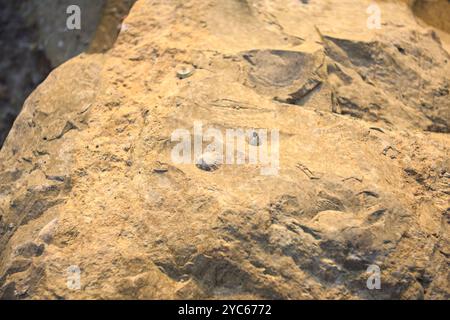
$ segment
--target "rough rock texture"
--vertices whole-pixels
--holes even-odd
[[[24,0],[18,1],[0,0],[0,23],[2,30],[0,34],[0,148],[7,135],[26,98],[47,76],[51,70],[73,57],[87,50],[91,52],[102,52],[110,48],[116,39],[121,22],[135,0],[44,0]],[[68,30],[66,26],[67,15],[66,10],[69,5],[79,5],[81,12],[81,30]]]
[[[449,114],[450,56],[439,33],[415,18],[411,5],[401,1],[381,1],[382,29],[368,30],[366,9],[372,1],[356,0],[226,0],[139,0],[134,6],[114,47],[105,54],[84,54],[58,67],[27,101],[0,154],[0,298],[9,299],[137,298],[141,299],[170,298],[373,299],[450,299],[450,205]],[[212,171],[202,171],[194,164],[173,164],[171,133],[178,128],[192,129],[194,121],[203,121],[203,127],[280,129],[280,174],[264,177],[258,165],[222,165]],[[381,290],[367,289],[367,266],[374,264],[381,268]],[[71,290],[67,285],[67,269],[77,265],[81,271],[81,290]],[[185,80],[177,77],[178,65],[191,65],[197,70]]]

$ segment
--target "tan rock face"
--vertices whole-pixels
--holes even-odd
[[[444,40],[430,27],[417,23],[410,7],[399,1],[380,1],[381,29],[367,29],[367,8],[372,1],[211,0],[207,1],[141,0],[135,4],[114,47],[105,54],[82,55],[62,65],[29,97],[0,154],[0,296],[5,299],[112,298],[164,299],[191,298],[362,299],[449,299],[449,273],[450,165],[449,156],[449,57]],[[203,136],[209,128],[217,129],[225,140],[227,129],[260,130],[279,133],[279,167],[271,175],[263,174],[261,162],[249,163],[251,148],[267,147],[269,143],[246,144],[243,164],[221,163],[208,172],[195,163],[194,143],[201,122]],[[193,152],[188,163],[174,162],[173,151],[179,143],[171,138],[182,129],[191,139]],[[381,289],[369,289],[367,283],[374,266],[381,271]],[[177,77],[180,64],[196,68],[188,77]]]
[[[58,1],[50,0],[24,0],[20,1],[6,1],[1,5],[0,22],[3,31],[0,36],[0,148],[20,111],[25,100],[28,96],[47,76],[56,67],[86,50],[90,52],[102,52],[112,47],[120,29],[120,25],[135,0],[62,0]],[[76,5],[80,10],[80,29],[68,30],[66,22],[68,17],[67,10],[71,5]]]

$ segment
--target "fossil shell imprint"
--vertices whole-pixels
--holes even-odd
[[[214,152],[205,152],[198,158],[196,162],[196,166],[200,169],[206,171],[213,171],[217,170],[222,163],[222,162],[218,154]]]
[[[177,70],[177,77],[181,79],[184,79],[189,77],[194,73],[195,69],[193,66],[181,65],[183,66],[179,66]]]

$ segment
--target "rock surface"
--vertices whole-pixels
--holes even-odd
[[[382,17],[381,29],[368,30],[367,23],[369,0],[226,0],[137,0],[114,47],[104,54],[83,54],[58,67],[28,99],[0,153],[0,297],[4,299],[69,299],[102,298],[175,299],[179,298],[360,299],[450,299],[450,210],[449,109],[450,62],[445,30],[437,30],[415,17],[411,1],[379,1]],[[195,163],[179,164],[173,163],[171,134],[181,127],[192,131],[195,121],[202,121],[204,128],[280,129],[280,166],[278,175],[261,175],[259,164],[222,165],[213,171],[200,170]],[[366,285],[369,265],[378,265],[381,271],[381,290],[369,290]],[[68,269],[80,269],[80,289],[68,287]],[[196,71],[184,80],[177,77],[178,65],[192,65]]]
[[[18,1],[0,0],[0,23],[3,29],[0,38],[0,148],[7,135],[27,96],[45,79],[52,69],[60,65],[69,59],[87,50],[91,52],[103,52],[112,46],[117,36],[121,22],[135,0],[58,0],[24,0]],[[81,12],[81,30],[68,30],[66,26],[67,10],[70,5],[77,5]]]

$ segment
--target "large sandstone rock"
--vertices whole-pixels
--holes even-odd
[[[381,1],[382,29],[369,30],[366,24],[369,1],[353,0],[292,1],[288,0],[189,0],[139,0],[134,6],[114,47],[105,54],[84,54],[62,65],[29,97],[0,154],[0,297],[10,299],[138,298],[143,299],[170,298],[371,299],[449,299],[449,272],[450,170],[449,149],[449,54],[439,32],[416,19],[410,6],[400,1]],[[170,154],[177,143],[170,140],[176,129],[193,129],[195,120],[220,130],[263,128],[280,130],[280,167],[277,175],[261,175],[260,165],[219,165],[217,170],[203,171],[194,164],[175,164]],[[366,285],[370,264],[381,268],[381,290],[369,290]],[[68,270],[80,268],[80,290],[67,285]],[[176,76],[180,65],[192,66],[196,71],[184,80]]]

